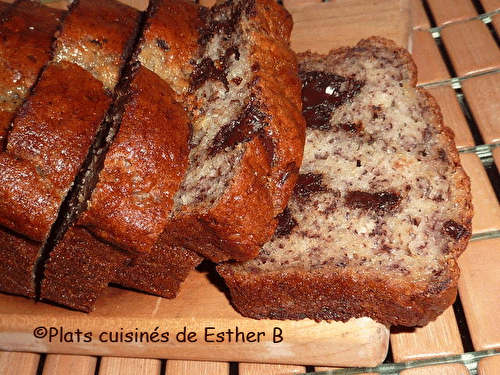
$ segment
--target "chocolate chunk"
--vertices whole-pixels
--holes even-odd
[[[341,123],[337,125],[340,129],[348,133],[350,133],[354,135],[362,135],[363,133],[363,126],[361,122],[357,122],[359,123]]]
[[[461,239],[462,237],[469,236],[470,232],[462,225],[458,223],[453,220],[447,220],[443,225],[443,232],[454,239],[457,240]]]
[[[234,56],[235,61],[240,59],[240,52],[236,46],[228,47],[222,58],[216,61],[213,60],[207,57],[201,60],[191,74],[190,91],[194,91],[203,85],[208,80],[220,81],[228,91],[229,87],[229,83],[227,78],[227,74],[229,65],[229,59]]]
[[[268,137],[263,133],[263,128],[265,124],[266,117],[251,101],[243,110],[237,119],[222,127],[214,138],[209,153],[212,156],[228,147],[233,147],[241,143],[249,141],[255,136],[260,136],[263,140],[269,154],[272,154],[272,142],[269,141],[265,142]]]
[[[294,195],[304,198],[309,196],[314,193],[327,191],[327,187],[323,184],[322,179],[323,178],[321,174],[307,173],[305,174],[300,174],[297,181],[296,185],[294,189]]]
[[[224,56],[224,60],[227,61],[232,56],[234,56],[235,60],[239,60],[240,58],[240,54],[239,50],[237,46],[233,46],[229,48],[228,48],[225,53]]]
[[[380,213],[394,211],[400,202],[401,198],[397,193],[391,192],[382,192],[374,193],[359,191],[352,191],[347,193],[346,199],[346,205],[352,209],[374,210]]]
[[[274,235],[277,237],[283,237],[289,234],[298,224],[296,220],[292,216],[288,207],[286,207],[284,211],[277,216],[278,223]]]
[[[210,17],[205,24],[199,31],[200,36],[197,44],[204,45],[217,34],[229,36],[235,33],[235,29],[243,17],[252,17],[257,13],[255,8],[256,4],[254,0],[249,1],[244,1],[236,3],[236,6],[230,2],[216,4],[208,11],[210,15],[227,14],[231,15],[228,17]],[[228,14],[223,8],[226,7],[231,7],[230,11]]]
[[[160,38],[156,38],[156,42],[159,47],[163,50],[165,51],[169,51],[171,47],[170,46],[166,41]]]
[[[303,114],[309,127],[322,130],[329,130],[329,121],[332,111],[341,104],[355,96],[360,90],[364,83],[353,79],[326,72],[311,71],[301,73],[302,89]]]
[[[225,65],[217,64],[210,58],[204,58],[196,67],[193,71],[191,75],[191,81],[189,90],[193,92],[202,86],[206,81],[211,80],[219,81],[223,83],[226,89],[228,88],[228,83]]]

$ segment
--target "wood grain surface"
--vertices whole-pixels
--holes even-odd
[[[88,355],[201,360],[325,365],[330,366],[372,366],[382,362],[387,353],[389,333],[387,328],[367,318],[353,319],[346,323],[334,322],[317,322],[309,320],[293,321],[258,320],[244,318],[234,310],[223,292],[203,272],[194,272],[186,281],[178,297],[171,300],[110,287],[98,301],[95,312],[87,314],[15,296],[0,295],[0,350],[7,350]]]

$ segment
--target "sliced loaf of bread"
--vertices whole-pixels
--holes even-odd
[[[416,69],[409,53],[387,40],[374,37],[359,42],[355,47],[336,49],[325,55],[302,53],[299,58],[304,114],[308,125],[303,164],[293,197],[282,215],[273,239],[263,247],[255,260],[233,264],[225,263],[217,268],[229,287],[233,304],[243,315],[255,318],[338,320],[367,316],[385,324],[410,326],[424,325],[441,314],[455,300],[459,273],[457,259],[464,250],[471,233],[472,206],[469,180],[461,166],[451,130],[444,126],[440,111],[434,99],[422,89],[416,87]]]

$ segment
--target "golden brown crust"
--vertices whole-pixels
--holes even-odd
[[[88,312],[92,311],[95,303],[102,291],[115,276],[118,269],[123,268],[130,259],[129,255],[123,253],[96,238],[83,227],[73,226],[68,230],[51,255],[51,259],[46,263],[43,281],[41,287],[41,298],[78,310]]]
[[[194,252],[180,248],[169,246],[167,241],[163,238],[169,235],[165,231],[155,244],[150,253],[136,257],[124,268],[120,270],[113,282],[125,287],[170,299],[176,297],[184,280],[203,259]]]
[[[40,247],[40,243],[32,241],[20,236],[15,233],[0,227],[0,273],[1,277],[0,292],[24,296],[32,298],[36,297],[35,282],[35,276],[33,266],[37,261],[39,257]]]
[[[290,14],[281,6],[274,1],[256,1],[257,14],[262,15],[258,22],[258,26],[248,32],[253,42],[254,49],[251,53],[260,64],[259,81],[254,89],[266,111],[270,114],[265,130],[273,145],[273,157],[271,161],[271,168],[268,180],[268,187],[274,207],[273,216],[277,215],[283,211],[289,199],[295,183],[302,160],[305,136],[305,122],[300,113],[302,106],[300,95],[301,89],[296,56],[289,46],[289,39],[293,24]],[[260,27],[268,31],[268,35],[259,31]]]
[[[32,0],[17,0],[3,17],[0,27],[0,37],[2,41],[0,48],[0,110],[14,111],[28,94],[29,90],[36,81],[41,70],[49,59],[54,36],[63,15],[62,11],[50,8]]]
[[[146,21],[144,26],[137,58],[143,66],[157,73],[162,79],[166,81],[179,96],[178,101],[189,107],[189,103],[183,103],[190,98],[186,94],[189,87],[189,77],[194,67],[192,60],[196,56],[199,47],[198,43],[199,35],[198,30],[202,23],[202,16],[206,9],[195,2],[189,1],[163,0],[152,0],[149,4]]]
[[[315,320],[331,320],[346,321],[351,318],[368,317],[387,325],[422,326],[434,320],[455,301],[459,274],[458,266],[455,262],[449,265],[448,273],[440,276],[439,280],[431,286],[426,283],[405,283],[400,280],[360,273],[351,269],[303,271],[297,269],[287,272],[262,275],[255,273],[239,273],[225,265],[219,265],[218,270],[223,277],[231,291],[231,300],[237,310],[247,317],[258,319],[286,319],[297,320],[308,318]]]
[[[106,1],[96,0],[77,0],[72,2],[69,14],[58,33],[55,45],[54,57],[55,61],[69,61],[82,67],[103,83],[105,88],[112,90],[118,81],[122,70],[135,42],[135,36],[139,29],[141,12],[121,2],[113,0]]]
[[[45,239],[52,224],[56,217],[58,208],[71,185],[84,159],[104,116],[111,99],[102,88],[102,84],[76,65],[68,63],[49,64],[44,71],[33,93],[20,109],[9,136],[6,152],[0,155],[3,161],[10,161],[2,173],[1,195],[4,203],[0,212],[0,223],[19,233],[41,242]],[[23,184],[14,179],[22,170],[29,173],[31,186],[18,188],[16,184]]]

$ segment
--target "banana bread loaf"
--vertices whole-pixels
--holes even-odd
[[[415,87],[416,69],[409,54],[389,41],[374,37],[359,42],[355,47],[333,50],[327,55],[304,53],[299,56],[304,113],[308,125],[303,164],[293,197],[283,214],[272,241],[265,245],[256,259],[236,264],[222,264],[217,268],[229,287],[233,304],[243,315],[255,318],[338,320],[367,316],[385,324],[410,326],[423,325],[434,319],[454,302],[459,274],[457,259],[465,248],[471,232],[472,208],[469,181],[460,164],[451,130],[444,126],[439,108],[433,98],[423,90]]]

